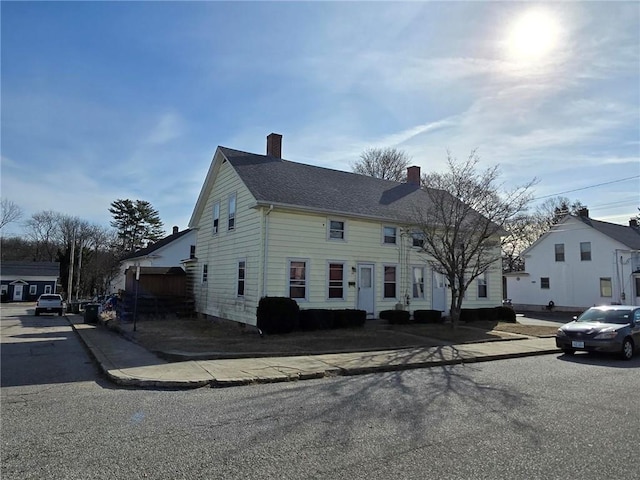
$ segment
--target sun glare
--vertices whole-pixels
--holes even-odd
[[[514,59],[524,61],[538,59],[550,53],[557,45],[559,29],[556,19],[548,13],[544,11],[533,10],[526,13],[516,20],[508,34],[507,43],[508,54]]]

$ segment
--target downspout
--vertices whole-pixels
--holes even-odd
[[[264,216],[265,222],[264,231],[263,254],[263,268],[262,291],[262,297],[266,296],[267,281],[268,275],[267,276],[268,260],[268,249],[269,227],[269,214],[273,211],[274,207],[272,203],[266,212]]]

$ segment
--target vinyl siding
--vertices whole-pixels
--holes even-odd
[[[220,165],[210,196],[206,202],[198,227],[196,252],[197,264],[192,273],[197,312],[247,323],[254,324],[259,294],[261,271],[260,253],[261,249],[261,213],[254,208],[255,200],[227,162]],[[239,260],[246,260],[245,297],[237,297],[237,266]],[[228,200],[231,194],[236,194],[235,230],[228,231]],[[213,235],[213,204],[220,201],[220,216],[218,233]],[[202,269],[204,264],[208,265],[208,282],[202,282]]]

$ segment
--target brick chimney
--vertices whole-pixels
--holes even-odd
[[[421,171],[420,166],[411,166],[407,168],[407,183],[410,184],[417,185],[419,186],[421,182]]]
[[[629,222],[629,226],[633,228],[638,228],[638,219],[636,218],[630,218]]]
[[[282,135],[274,133],[272,133],[267,136],[267,149],[266,154],[278,158],[282,158],[281,152],[282,146]]]
[[[179,229],[178,226],[173,226],[173,233],[174,235],[178,233]]]
[[[588,218],[589,216],[589,212],[588,208],[584,207],[578,210],[578,216]]]

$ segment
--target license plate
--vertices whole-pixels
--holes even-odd
[[[572,341],[572,348],[584,348],[584,341]]]

